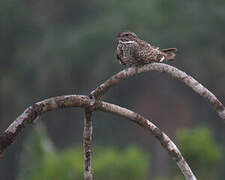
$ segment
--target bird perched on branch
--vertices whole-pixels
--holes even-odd
[[[121,64],[128,66],[132,66],[133,65],[138,66],[146,64],[153,62],[161,62],[170,61],[174,60],[176,55],[175,53],[177,50],[176,48],[162,49],[158,47],[151,46],[150,44],[143,40],[139,39],[139,38],[134,32],[128,31],[122,31],[117,35],[118,42],[117,51],[116,49],[117,58]]]

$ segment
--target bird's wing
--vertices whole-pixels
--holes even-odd
[[[140,47],[138,51],[136,53],[136,60],[137,58],[139,62],[143,64],[148,63],[154,61],[158,61],[158,62],[162,61],[166,58],[166,54],[164,52],[160,51],[158,47],[156,47],[156,48],[149,45],[145,45],[147,46]]]

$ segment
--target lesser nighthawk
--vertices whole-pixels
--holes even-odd
[[[174,60],[176,55],[175,53],[177,50],[176,48],[162,49],[158,47],[151,46],[150,44],[143,40],[139,39],[137,35],[133,32],[129,31],[122,31],[117,35],[118,42],[117,51],[116,49],[117,58],[121,64],[128,66],[132,66],[133,65],[138,66],[146,64],[153,62],[159,62],[170,61]]]

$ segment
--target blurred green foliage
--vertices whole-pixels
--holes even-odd
[[[83,179],[83,157],[81,148],[68,148],[62,151],[58,151],[54,146],[46,134],[44,126],[39,123],[33,130],[33,131],[25,142],[24,148],[22,153],[19,168],[18,180],[37,180],[41,179],[45,180],[52,179],[58,180],[65,179],[75,179],[79,180]],[[106,179],[111,180],[115,179],[122,180],[126,179],[133,180],[146,180],[149,176],[149,166],[150,158],[146,153],[135,146],[130,146],[123,150],[106,147],[94,147],[92,163],[94,178],[100,180]],[[221,162],[222,152],[223,152],[220,146],[216,143],[210,130],[204,126],[192,129],[181,129],[176,134],[176,140],[185,159],[188,163],[196,176],[200,179],[207,179],[212,180],[218,178],[217,169]],[[172,176],[162,177],[164,176],[158,176],[154,178],[157,180],[164,180],[168,179],[172,180],[185,179],[177,166],[172,170]],[[175,167],[174,163],[171,167]]]
[[[177,144],[185,160],[186,160],[196,177],[196,178],[201,180],[204,179],[211,180],[220,179],[220,175],[218,173],[219,168],[221,164],[224,150],[221,147],[215,140],[211,130],[205,126],[201,126],[191,129],[187,128],[180,129],[176,134],[176,138]],[[171,169],[171,175],[166,177],[162,176],[157,176],[155,180],[185,180],[185,178],[174,162],[172,162]]]
[[[52,179],[57,180],[68,180],[72,179],[81,180],[83,179],[83,157],[81,148],[70,148],[60,152],[55,149],[50,141],[45,134],[43,126],[39,125],[39,126],[35,132],[31,134],[27,141],[23,152],[21,157],[21,161],[19,175],[19,180],[48,180]],[[142,180],[146,179],[148,175],[149,165],[150,160],[148,155],[144,152],[135,146],[130,146],[123,150],[119,150],[114,148],[97,147],[93,149],[93,160],[92,158],[93,166],[94,178],[100,180],[115,180],[113,179],[122,180],[126,179],[133,180]]]
[[[176,139],[179,145],[181,151],[185,159],[190,166],[193,171],[199,179],[214,179],[218,176],[217,171],[221,162],[223,162],[221,160],[223,152],[221,146],[215,141],[211,131],[209,128],[203,126],[203,127],[196,128],[192,129],[183,129],[179,130],[176,134]]]

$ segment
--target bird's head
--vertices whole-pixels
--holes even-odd
[[[119,33],[118,33],[117,37],[118,41],[124,41],[122,42],[131,41],[137,41],[138,37],[137,36],[134,32],[128,31],[123,31]]]

